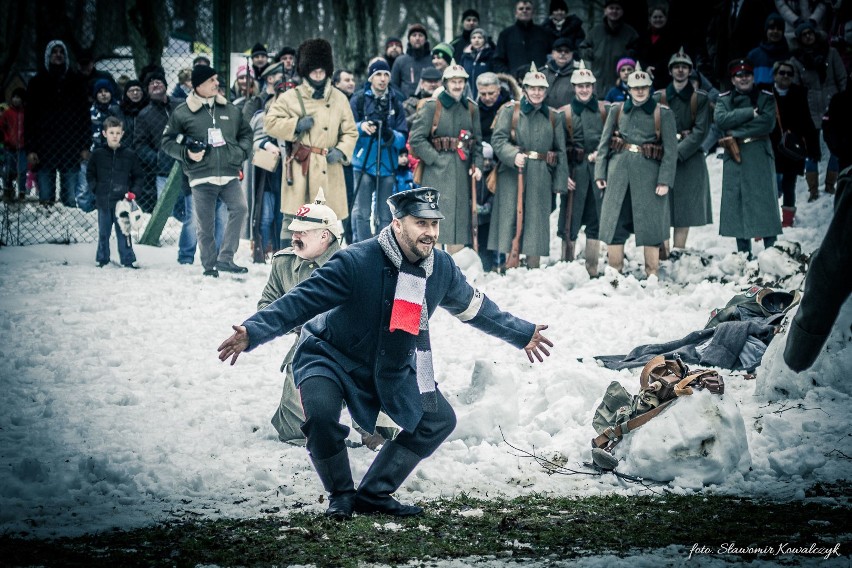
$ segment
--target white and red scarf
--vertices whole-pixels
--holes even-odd
[[[389,327],[391,332],[400,330],[416,336],[416,377],[424,412],[433,412],[437,410],[437,397],[428,327],[428,312],[426,298],[426,285],[434,266],[434,251],[417,266],[405,259],[394,236],[390,224],[379,232],[378,241],[384,253],[399,271]]]

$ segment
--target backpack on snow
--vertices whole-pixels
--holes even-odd
[[[635,396],[630,395],[619,382],[614,381],[609,385],[601,403],[596,410],[593,420],[593,425],[598,436],[592,439],[592,457],[595,464],[603,470],[614,470],[618,460],[612,455],[613,448],[622,440],[624,435],[644,425],[680,397],[691,395],[694,389],[706,389],[712,393],[720,395],[724,393],[724,380],[715,370],[696,369],[692,371],[679,357],[674,360],[667,360],[661,355],[653,358],[645,365],[640,375],[640,393]]]

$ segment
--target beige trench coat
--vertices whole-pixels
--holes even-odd
[[[290,142],[297,141],[316,148],[338,148],[345,156],[345,164],[349,165],[358,137],[355,122],[348,100],[344,94],[327,82],[322,99],[312,99],[314,89],[306,82],[279,95],[266,114],[263,127],[270,136]],[[303,176],[301,165],[294,161],[292,169],[293,185],[287,183],[285,170],[281,193],[281,211],[292,216],[303,205],[314,200],[320,187],[324,190],[327,204],[341,220],[349,216],[343,169],[344,163],[329,164],[323,154],[310,153],[308,176]],[[315,118],[312,128],[299,136],[295,134],[296,122],[306,114]]]

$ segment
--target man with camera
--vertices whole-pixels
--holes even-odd
[[[373,194],[376,193],[376,210],[377,230],[387,226],[391,220],[390,208],[385,205],[393,191],[399,152],[406,146],[407,129],[402,102],[393,89],[389,89],[390,69],[384,59],[377,59],[368,68],[368,85],[352,97],[350,104],[355,120],[359,136],[353,159],[356,183],[352,217],[353,243],[373,237],[370,222]]]
[[[238,247],[240,234],[248,212],[247,203],[239,182],[240,171],[252,145],[252,131],[239,110],[219,94],[218,74],[211,66],[196,66],[192,72],[192,91],[184,104],[178,107],[171,116],[163,133],[162,147],[171,156],[180,162],[189,180],[194,203],[201,260],[205,276],[218,277],[220,271],[245,274],[247,268],[234,264],[233,257]],[[214,239],[215,212],[217,199],[221,199],[229,212],[221,247],[218,251]]]

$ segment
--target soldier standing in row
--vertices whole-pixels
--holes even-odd
[[[755,89],[754,84],[753,66],[748,59],[739,59],[730,63],[729,70],[734,89],[720,95],[714,113],[716,124],[727,136],[723,166],[722,193],[719,234],[736,238],[737,251],[746,253],[751,258],[751,238],[762,237],[766,248],[771,247],[782,230],[777,195],[774,160],[770,135],[774,129],[776,120],[776,105],[773,93]]]
[[[442,211],[445,217],[442,222],[439,242],[446,245],[446,251],[452,254],[473,243],[472,234],[472,205],[471,175],[477,181],[481,179],[482,152],[479,110],[475,102],[463,96],[469,74],[453,61],[443,73],[444,90],[436,97],[427,101],[417,112],[413,121],[409,143],[413,153],[424,163],[420,184],[431,187],[442,186]]]
[[[292,217],[303,204],[314,202],[320,187],[325,188],[328,203],[340,220],[349,216],[343,169],[343,164],[348,164],[352,156],[358,136],[352,112],[347,97],[331,85],[333,70],[333,59],[331,45],[325,39],[309,39],[299,46],[297,57],[297,69],[303,79],[302,83],[278,96],[267,112],[264,121],[264,128],[269,136],[292,143],[292,149],[285,165],[281,205],[282,212]]]
[[[712,212],[709,177],[704,154],[701,145],[708,131],[710,123],[709,99],[706,93],[693,87],[689,78],[694,65],[691,59],[682,49],[670,57],[668,67],[673,80],[665,89],[655,93],[654,97],[657,102],[669,107],[674,114],[677,133],[677,165],[675,183],[669,195],[671,211],[671,224],[674,229],[674,249],[685,249],[689,227],[706,225],[712,223]],[[668,257],[668,238],[660,255],[664,260]]]
[[[566,139],[569,173],[567,194],[562,196],[557,228],[563,243],[562,261],[571,262],[574,258],[574,248],[581,225],[585,225],[586,246],[584,255],[586,268],[591,277],[597,276],[600,243],[598,239],[602,193],[594,184],[594,171],[598,147],[609,104],[598,100],[594,93],[595,77],[582,60],[571,78],[575,97],[571,103],[559,109],[565,117]],[[567,217],[570,202],[571,216]]]
[[[658,274],[660,245],[668,238],[670,227],[670,215],[668,193],[674,182],[677,157],[677,143],[674,116],[670,109],[659,104],[650,97],[651,77],[638,66],[628,79],[630,98],[622,104],[613,104],[610,108],[599,145],[595,171],[596,184],[604,193],[601,212],[600,236],[608,245],[608,264],[621,273],[624,260],[624,244],[631,233],[635,233],[636,246],[644,247],[645,272],[649,276]]]
[[[567,193],[568,175],[565,136],[561,114],[544,104],[548,87],[546,76],[537,70],[534,62],[523,80],[523,95],[520,101],[504,105],[498,113],[491,141],[495,155],[499,161],[496,192],[493,204],[488,248],[510,254],[506,264],[511,268],[513,257],[518,253],[526,255],[528,268],[539,268],[541,256],[549,256],[550,230],[549,220],[553,193]],[[523,191],[521,224],[518,224],[519,192]],[[513,252],[513,240],[520,244]]]

